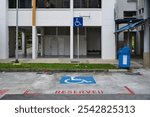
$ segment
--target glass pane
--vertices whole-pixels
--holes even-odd
[[[101,0],[74,0],[74,8],[101,8]]]
[[[80,2],[81,5],[81,8],[87,8],[87,0],[81,0],[81,4]]]
[[[74,0],[74,8],[80,8],[80,0]]]
[[[64,4],[63,2],[64,5],[64,8],[70,8],[70,0],[63,0]]]
[[[45,8],[45,0],[37,0],[37,7],[40,8]]]
[[[63,8],[63,0],[57,0],[57,8]]]
[[[16,0],[9,0],[9,8],[16,8]]]
[[[37,8],[70,8],[70,0],[37,0]]]
[[[57,1],[55,0],[50,0],[50,4],[49,2],[50,6],[50,8],[56,8],[57,5],[56,4]]]
[[[32,0],[20,0],[18,1],[19,3],[19,8],[31,8]]]

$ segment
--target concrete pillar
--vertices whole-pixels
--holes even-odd
[[[115,1],[117,0],[109,0],[109,5],[107,0],[102,0],[102,59],[115,59],[116,57],[116,53],[115,38],[115,33],[114,35],[115,29],[114,13]]]
[[[150,38],[150,31],[149,24],[149,20],[147,20],[145,21],[144,32],[144,53],[143,58],[144,56],[143,61],[144,67],[150,67],[150,40],[149,42]],[[145,8],[144,13],[144,18],[146,19],[150,17],[150,7],[149,9],[150,5],[150,1],[149,0],[145,0],[144,7]]]
[[[15,28],[9,28],[9,57],[15,57],[15,53],[16,43],[16,33]]]
[[[150,0],[145,0],[144,3],[144,19],[146,19],[150,17]]]
[[[44,29],[41,29],[41,56],[44,56]]]
[[[148,19],[145,23],[144,34],[144,53],[143,58],[144,56],[143,60],[144,58],[143,64],[144,62],[144,67],[149,67],[150,65],[150,40],[149,42],[150,38],[150,33],[149,26],[149,22]]]
[[[139,30],[137,30],[136,35],[136,53],[137,55],[141,55],[141,43],[140,34]]]
[[[25,56],[25,33],[24,32],[20,33],[22,34],[22,51]]]
[[[8,19],[7,16],[8,4],[8,0],[0,0],[0,12],[1,10],[0,17],[0,59],[7,59],[8,57],[9,50],[8,47],[9,49],[8,44],[8,29],[7,22],[8,24],[7,19]]]
[[[32,29],[32,59],[36,59],[37,57],[37,48],[38,50],[37,45],[37,33],[36,26],[33,26]]]
[[[32,0],[32,59],[36,59],[37,57],[37,48],[38,50],[37,43],[37,34],[36,21],[36,0]]]
[[[71,21],[70,28],[70,59],[73,59],[74,52],[72,51],[74,51],[73,48],[73,41],[74,41],[73,37],[74,39],[73,34],[74,36],[73,31],[73,16],[74,18],[73,11],[73,0],[70,0],[70,8],[71,12],[70,10],[71,14],[71,15],[70,19]]]

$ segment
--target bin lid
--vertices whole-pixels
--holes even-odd
[[[118,51],[118,55],[123,54],[130,54],[130,50],[129,46],[124,46],[124,47],[119,49]]]
[[[126,46],[122,48],[121,51],[122,54],[130,54],[130,48],[127,46]]]

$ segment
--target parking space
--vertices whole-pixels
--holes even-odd
[[[150,80],[149,75],[150,77],[150,71],[148,70],[142,69],[138,69],[131,73],[106,72],[97,73],[97,72],[76,73],[75,72],[61,73],[53,73],[49,72],[45,73],[32,73],[34,72],[17,73],[13,72],[5,73],[6,72],[0,73],[0,96],[1,98],[6,95],[9,94],[14,94],[33,95],[50,94],[62,95],[66,94],[81,95],[85,94],[88,95],[99,94],[97,95],[112,94],[127,94],[131,95],[144,94],[150,94]]]

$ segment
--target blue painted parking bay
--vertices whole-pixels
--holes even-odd
[[[96,82],[93,77],[94,76],[62,76],[60,80],[60,84],[96,84]]]

